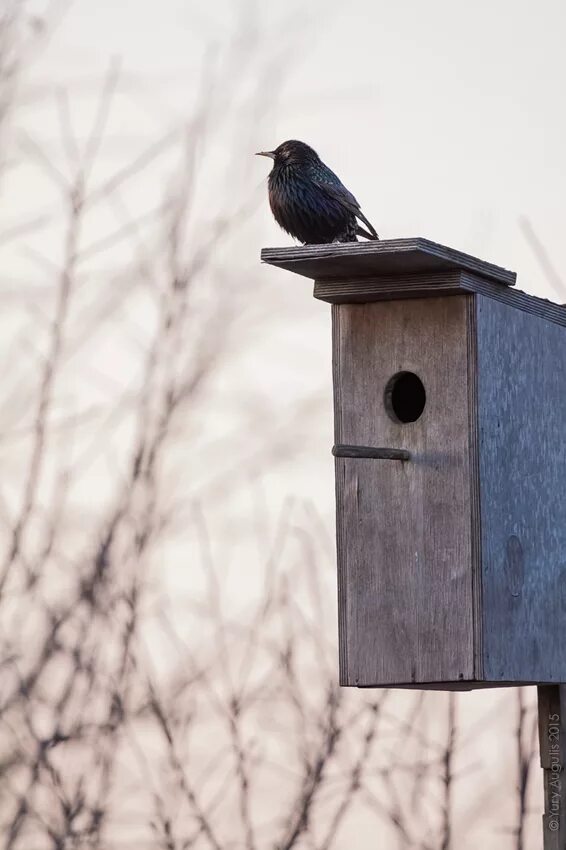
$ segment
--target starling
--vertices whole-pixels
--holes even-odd
[[[276,221],[285,231],[305,244],[320,244],[336,242],[356,242],[358,234],[370,240],[378,240],[378,234],[362,212],[356,199],[329,168],[323,162],[311,147],[300,141],[290,140],[282,143],[273,151],[261,152],[257,154],[273,159],[274,163],[268,179],[268,191],[270,206]],[[358,218],[368,227],[367,231],[359,225]]]

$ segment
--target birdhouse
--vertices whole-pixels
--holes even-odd
[[[389,686],[450,689],[566,681],[566,308],[516,290],[514,273],[420,238],[385,241],[263,250],[263,261],[314,280],[314,297],[332,304],[340,678],[342,685],[365,687]]]

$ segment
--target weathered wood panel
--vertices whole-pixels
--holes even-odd
[[[376,301],[410,298],[436,297],[446,294],[460,294],[465,291],[462,285],[462,271],[447,271],[439,274],[410,274],[375,277],[354,278],[346,280],[315,280],[313,295],[317,299],[332,303],[370,303]],[[501,284],[492,284],[498,288]]]
[[[470,504],[472,576],[474,667],[476,679],[480,682],[484,679],[483,635],[483,604],[481,562],[481,517],[479,463],[478,375],[477,334],[477,309],[475,297],[468,297],[467,302],[467,346],[468,368],[468,412],[469,446]]]
[[[511,307],[526,312],[562,326],[566,326],[566,305],[556,303],[546,299],[531,295],[520,290],[507,288],[494,284],[475,275],[462,272],[461,277],[461,286],[463,290],[477,293],[507,304]]]
[[[488,681],[566,682],[566,476],[566,329],[497,301],[477,295],[478,405],[482,543],[483,632],[485,677]]]
[[[466,292],[482,294],[516,308],[566,327],[566,306],[525,293],[515,288],[509,288],[464,271],[453,271],[440,274],[421,274],[358,278],[345,280],[316,280],[314,286],[314,297],[329,303],[370,303],[375,301],[410,298],[437,297],[441,295],[461,294]]]
[[[336,458],[341,683],[361,686],[474,680],[474,569],[471,525],[470,430],[470,353],[468,335],[471,296],[462,295],[449,298],[384,302],[361,306],[344,304],[333,308],[335,410],[336,443],[408,449],[410,461]],[[414,372],[422,379],[427,395],[425,410],[419,420],[404,424],[391,420],[383,402],[386,384],[392,376],[402,370]]]
[[[452,270],[465,270],[505,285],[512,286],[516,279],[516,273],[423,238],[402,239],[296,247],[268,248],[262,250],[261,257],[263,262],[318,280],[335,278],[352,279],[359,277],[391,275],[430,274]]]

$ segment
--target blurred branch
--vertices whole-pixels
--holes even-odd
[[[525,690],[521,688],[516,688],[517,722],[515,737],[517,768],[517,813],[515,835],[516,841],[515,846],[516,850],[525,850],[527,838],[527,816],[528,812],[527,797],[530,777],[536,753],[537,717],[530,711],[525,699]]]
[[[337,690],[331,689],[328,693],[324,716],[320,732],[320,740],[314,758],[305,762],[305,770],[299,795],[293,805],[292,812],[288,817],[286,827],[282,839],[275,845],[282,850],[291,850],[295,845],[303,833],[309,829],[311,812],[324,781],[327,767],[329,762],[333,756],[341,733],[337,720],[337,714],[340,698]]]
[[[59,280],[56,303],[50,338],[49,347],[40,381],[33,443],[24,488],[22,503],[13,529],[12,538],[0,572],[0,597],[7,580],[9,572],[20,552],[22,539],[34,509],[37,489],[44,459],[46,436],[55,380],[62,350],[71,295],[73,286],[76,257],[83,203],[83,187],[82,174],[79,173],[68,196],[69,212],[63,266]]]
[[[456,711],[456,695],[452,691],[448,695],[448,712],[446,745],[443,756],[443,771],[442,778],[444,794],[441,850],[450,850],[452,843],[452,806],[454,775],[454,765],[457,730]]]

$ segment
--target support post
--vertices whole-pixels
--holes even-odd
[[[566,850],[566,783],[564,775],[566,748],[566,685],[542,685],[537,687],[538,695],[538,710],[540,757],[544,783],[543,846],[544,850]]]

